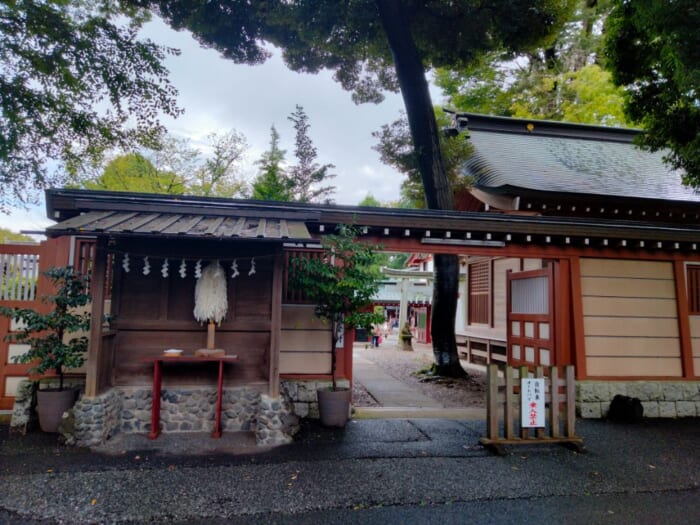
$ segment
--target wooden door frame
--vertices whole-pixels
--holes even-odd
[[[556,333],[560,330],[557,324],[555,293],[554,264],[552,263],[541,269],[518,272],[507,271],[506,279],[507,312],[506,310],[507,360],[508,364],[513,366],[526,365],[532,367],[541,365],[539,348],[547,348],[550,353],[550,360],[546,365],[556,366],[559,357],[557,341],[561,336]],[[516,280],[529,279],[538,277],[546,277],[548,281],[547,299],[548,303],[548,314],[512,314],[512,302],[511,283]],[[534,361],[530,362],[525,359],[525,348],[524,341],[532,342],[530,346],[534,348]],[[539,324],[545,322],[549,324],[549,339],[543,339],[539,337]],[[535,327],[534,338],[525,337],[524,332],[525,322],[533,322]],[[513,321],[520,321],[520,336],[514,336],[512,329]],[[519,344],[521,353],[519,359],[513,358],[512,351],[513,344]]]

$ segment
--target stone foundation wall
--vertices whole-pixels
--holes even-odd
[[[584,418],[603,418],[607,416],[610,404],[615,395],[620,394],[640,399],[644,409],[644,418],[665,418],[700,417],[700,381],[586,381],[577,381],[576,388],[576,402],[577,414]]]
[[[319,418],[316,390],[332,386],[330,381],[290,381],[281,382],[281,397],[271,398],[254,389],[244,387],[224,389],[222,404],[222,431],[254,431],[259,445],[277,445],[292,442],[292,437],[299,429],[299,417]],[[152,388],[121,387],[112,389],[94,398],[81,397],[72,409],[65,414],[59,432],[63,441],[68,444],[88,447],[104,442],[120,433],[148,433],[151,429]],[[213,432],[215,417],[216,390],[212,388],[168,389],[162,391],[160,420],[162,432]],[[33,413],[32,399],[37,384],[27,381],[20,384],[17,396],[11,425],[25,428]],[[349,388],[349,380],[340,380],[337,386]]]
[[[294,412],[298,417],[305,418],[318,419],[319,415],[318,402],[316,393],[318,389],[329,388],[332,386],[331,381],[323,380],[283,380],[281,383],[281,390],[292,403]],[[343,388],[349,388],[349,380],[338,380],[337,386]]]
[[[92,446],[103,442],[120,433],[148,433],[151,429],[152,390],[148,388],[114,388],[102,395],[92,398],[81,398],[64,419],[68,420],[61,430],[66,443],[81,446]],[[251,388],[231,388],[223,391],[221,423],[222,431],[254,431],[259,445],[276,445],[290,442],[299,428],[298,419],[294,414],[291,402],[286,398],[270,398]],[[212,388],[176,389],[163,390],[161,397],[160,425],[162,433],[193,432],[210,432],[214,430],[215,418],[216,390]]]

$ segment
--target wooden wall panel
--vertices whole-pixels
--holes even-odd
[[[584,331],[587,337],[592,336],[631,337],[637,336],[660,337],[670,337],[678,339],[679,335],[677,320],[673,318],[635,317],[626,316],[608,317],[602,317],[589,315],[585,315],[584,320]]]
[[[645,356],[650,357],[656,356],[663,357],[677,357],[678,353],[678,338],[669,337],[619,337],[615,339],[607,337],[586,336],[586,351],[588,356],[609,356],[613,355],[623,357]]]
[[[633,276],[638,279],[666,279],[673,280],[673,268],[671,263],[667,263],[651,261],[628,260],[616,259],[602,259],[582,258],[582,275],[592,276],[615,277],[622,277]]]
[[[328,325],[315,316],[313,305],[282,305],[282,329],[328,329]]]
[[[303,351],[326,352],[330,352],[331,342],[331,330],[316,331],[302,330],[282,330],[280,344],[281,352],[291,351],[299,352]]]
[[[616,277],[602,277],[598,276],[592,277],[582,276],[582,291],[584,296],[621,297],[649,298],[654,299],[662,298],[675,300],[675,289],[673,279],[665,280],[640,279]]]
[[[315,316],[313,306],[305,305],[282,305],[282,327],[280,343],[280,374],[329,374],[331,370],[331,356],[330,352],[331,340],[331,328],[328,323],[324,323]]]
[[[538,270],[542,268],[542,260],[538,258],[537,259],[527,258],[522,260],[522,271]]]
[[[144,362],[145,358],[158,356],[167,348],[179,348],[184,350],[186,354],[193,354],[196,349],[204,347],[206,342],[206,331],[196,332],[132,331],[120,330],[115,337],[113,359],[114,368],[113,381],[114,385],[142,386],[150,384],[152,379],[152,364]],[[269,340],[269,332],[236,332],[217,330],[216,337],[216,345],[226,350],[228,354],[236,354],[240,358],[238,363],[226,366],[225,383],[230,386],[240,384],[266,381],[267,375]],[[173,367],[168,380],[170,385],[183,384],[209,384],[211,377],[208,367],[198,365]]]
[[[280,373],[289,374],[331,374],[331,356],[329,352],[324,353],[316,352],[282,352],[280,355]]]
[[[273,263],[271,259],[267,258],[256,261],[256,273],[249,276],[242,266],[240,276],[235,279],[229,279],[229,308],[232,319],[256,319],[260,318],[271,319],[272,291],[272,275]]]
[[[650,301],[634,297],[630,298],[606,297],[592,297],[588,296],[583,298],[583,306],[585,311],[590,312],[594,312],[598,315],[603,316],[644,316],[672,318],[676,319],[677,313],[677,307],[675,299],[666,299],[660,298],[654,301]]]
[[[508,258],[504,259],[498,259],[494,261],[493,282],[493,298],[494,328],[502,332],[506,331],[507,301],[506,278],[507,271],[511,270],[514,272],[518,272],[520,268],[520,259]]]
[[[669,262],[640,261],[581,258],[581,281],[587,373],[588,377],[603,376],[647,376],[666,377],[683,376],[673,265]]]
[[[692,347],[692,354],[694,359],[700,359],[700,316],[690,316],[690,327]],[[700,368],[698,368],[698,363],[695,363],[695,368],[693,369],[700,372]],[[698,373],[696,371],[696,376]]]
[[[649,357],[642,358],[638,357],[634,358],[616,357],[587,357],[587,369],[589,377],[601,376],[614,377],[637,376],[662,377],[678,377],[682,375],[682,366],[679,358]]]

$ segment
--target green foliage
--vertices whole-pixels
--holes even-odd
[[[191,195],[229,197],[240,196],[244,194],[247,186],[240,169],[240,165],[245,155],[247,144],[245,136],[234,129],[222,135],[212,133],[207,136],[207,141],[212,153],[200,162],[200,153],[196,151],[194,157],[195,165],[189,177],[187,173],[181,173],[186,182],[186,192]]]
[[[333,387],[335,390],[335,349],[344,325],[355,327],[369,328],[371,324],[383,322],[383,315],[365,311],[371,305],[372,299],[379,289],[376,273],[371,269],[375,253],[370,245],[354,240],[359,233],[354,227],[340,225],[337,234],[325,237],[323,241],[323,257],[295,257],[290,260],[289,274],[291,287],[303,291],[305,298],[314,304],[316,316],[332,325],[332,363]]]
[[[76,175],[69,186],[90,189],[179,195],[186,193],[190,195],[231,197],[243,195],[246,184],[240,173],[240,164],[247,146],[245,136],[233,130],[222,135],[213,134],[207,135],[207,145],[212,153],[204,157],[201,151],[192,147],[190,141],[169,136],[165,136],[157,149],[146,150],[142,153],[133,153],[119,156],[108,162],[101,173]]]
[[[596,64],[590,64],[576,71],[539,75],[532,78],[532,83],[527,90],[521,90],[513,93],[510,108],[513,117],[553,120],[577,123],[596,124],[612,126],[627,124],[623,109],[624,105],[623,91],[612,83],[611,75]]]
[[[370,193],[368,193],[358,204],[358,206],[375,207],[381,207],[382,205],[383,204]]]
[[[34,239],[32,237],[19,233],[13,232],[6,228],[0,228],[0,244],[4,244],[14,242],[34,242]]]
[[[638,0],[632,1],[613,0],[613,9],[606,22],[606,54],[614,82],[625,88],[626,98],[625,110],[630,119],[641,124],[646,133],[640,137],[640,145],[653,151],[668,149],[667,161],[673,168],[684,170],[684,182],[696,188],[700,187],[700,55],[698,51],[700,47],[700,9],[696,0]]]
[[[29,351],[12,359],[19,363],[35,363],[32,372],[42,375],[49,370],[55,370],[60,379],[60,388],[63,389],[64,369],[81,367],[85,361],[84,355],[87,350],[88,340],[86,336],[70,337],[73,333],[88,330],[90,323],[89,313],[80,313],[79,309],[86,306],[90,300],[86,292],[86,278],[77,273],[72,267],[59,267],[50,269],[44,273],[55,287],[55,294],[45,298],[46,302],[52,305],[52,309],[45,313],[29,309],[0,307],[0,314],[22,322],[22,329],[7,336],[10,341],[31,346]]]
[[[253,199],[292,202],[331,202],[330,195],[335,191],[335,187],[321,185],[327,180],[336,176],[328,171],[333,168],[333,164],[320,165],[316,162],[317,150],[308,134],[310,126],[308,117],[302,106],[297,105],[295,111],[287,118],[294,123],[295,133],[295,148],[294,153],[297,160],[297,164],[290,166],[285,166],[285,150],[280,149],[279,144],[280,137],[275,127],[271,127],[271,136],[269,149],[265,151],[258,162],[259,172],[253,183],[252,194]]]
[[[59,161],[68,172],[75,172],[99,158],[105,150],[114,147],[129,148],[139,144],[147,145],[156,143],[163,130],[156,117],[161,113],[176,117],[181,111],[175,104],[176,91],[167,80],[168,72],[162,63],[166,56],[178,52],[138,38],[138,29],[146,18],[144,11],[109,0],[86,2],[82,0],[25,1],[0,3],[0,128],[0,209],[6,209],[10,203],[33,201],[37,190],[62,181],[63,175],[49,170],[50,161]]]
[[[268,150],[264,152],[262,156],[257,162],[260,167],[258,175],[254,181],[252,187],[252,198],[260,200],[281,201],[283,202],[292,200],[292,190],[290,182],[284,171],[283,164],[286,151],[279,148],[279,134],[273,125],[271,131],[270,145]]]
[[[138,153],[133,153],[116,157],[107,163],[102,174],[95,178],[84,179],[81,183],[71,185],[93,190],[101,190],[166,194],[182,194],[185,188],[183,179],[174,173],[158,170],[150,160]]]
[[[463,70],[438,70],[435,81],[449,98],[450,104],[460,111],[497,115],[616,126],[629,124],[623,112],[623,90],[613,84],[610,74],[601,68],[602,26],[609,9],[609,1],[579,0],[576,9],[569,20],[561,29],[554,40],[545,47],[518,54],[495,51],[488,53]]]
[[[297,160],[297,164],[289,168],[287,174],[293,194],[293,200],[299,202],[317,202],[321,201],[330,202],[329,196],[336,190],[334,186],[318,186],[327,180],[336,176],[328,171],[336,167],[332,164],[319,165],[316,161],[317,150],[308,134],[310,126],[308,117],[302,106],[296,104],[296,110],[287,118],[294,123],[295,132],[295,148],[294,153]]]
[[[379,131],[373,132],[373,137],[378,138],[378,144],[373,147],[379,152],[382,162],[393,167],[407,176],[401,187],[402,200],[411,208],[425,208],[425,198],[418,158],[413,143],[408,123],[405,117],[382,127]],[[439,139],[448,179],[453,192],[456,193],[468,187],[473,181],[463,176],[460,168],[472,153],[473,149],[466,135],[448,136],[442,133]],[[435,108],[436,120],[441,128],[451,127],[451,117],[440,109]]]

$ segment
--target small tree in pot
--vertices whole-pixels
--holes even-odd
[[[12,359],[17,363],[30,363],[35,365],[29,371],[40,376],[53,369],[59,379],[59,387],[55,389],[39,390],[38,395],[38,406],[39,422],[43,431],[56,432],[64,411],[71,407],[75,400],[75,390],[64,388],[64,376],[66,368],[78,368],[84,364],[89,340],[84,336],[70,337],[71,334],[88,330],[90,323],[89,313],[80,310],[91,301],[86,288],[86,278],[70,267],[58,267],[50,269],[44,273],[54,286],[55,293],[42,299],[53,306],[48,312],[41,312],[30,309],[0,307],[0,314],[20,322],[21,330],[6,336],[11,342],[29,345],[29,351]]]
[[[290,260],[290,283],[292,287],[302,292],[305,299],[314,304],[316,316],[331,324],[331,361],[332,389],[328,391],[319,391],[319,409],[322,423],[328,426],[344,426],[348,416],[350,397],[350,389],[338,389],[336,381],[336,347],[343,333],[344,326],[369,328],[372,323],[379,323],[384,321],[383,315],[365,311],[370,306],[372,298],[378,291],[379,285],[371,266],[374,261],[374,250],[368,244],[355,241],[358,231],[352,227],[341,224],[336,235],[330,235],[323,240],[323,251],[320,257],[295,257]],[[326,408],[331,409],[334,413],[328,414]]]

